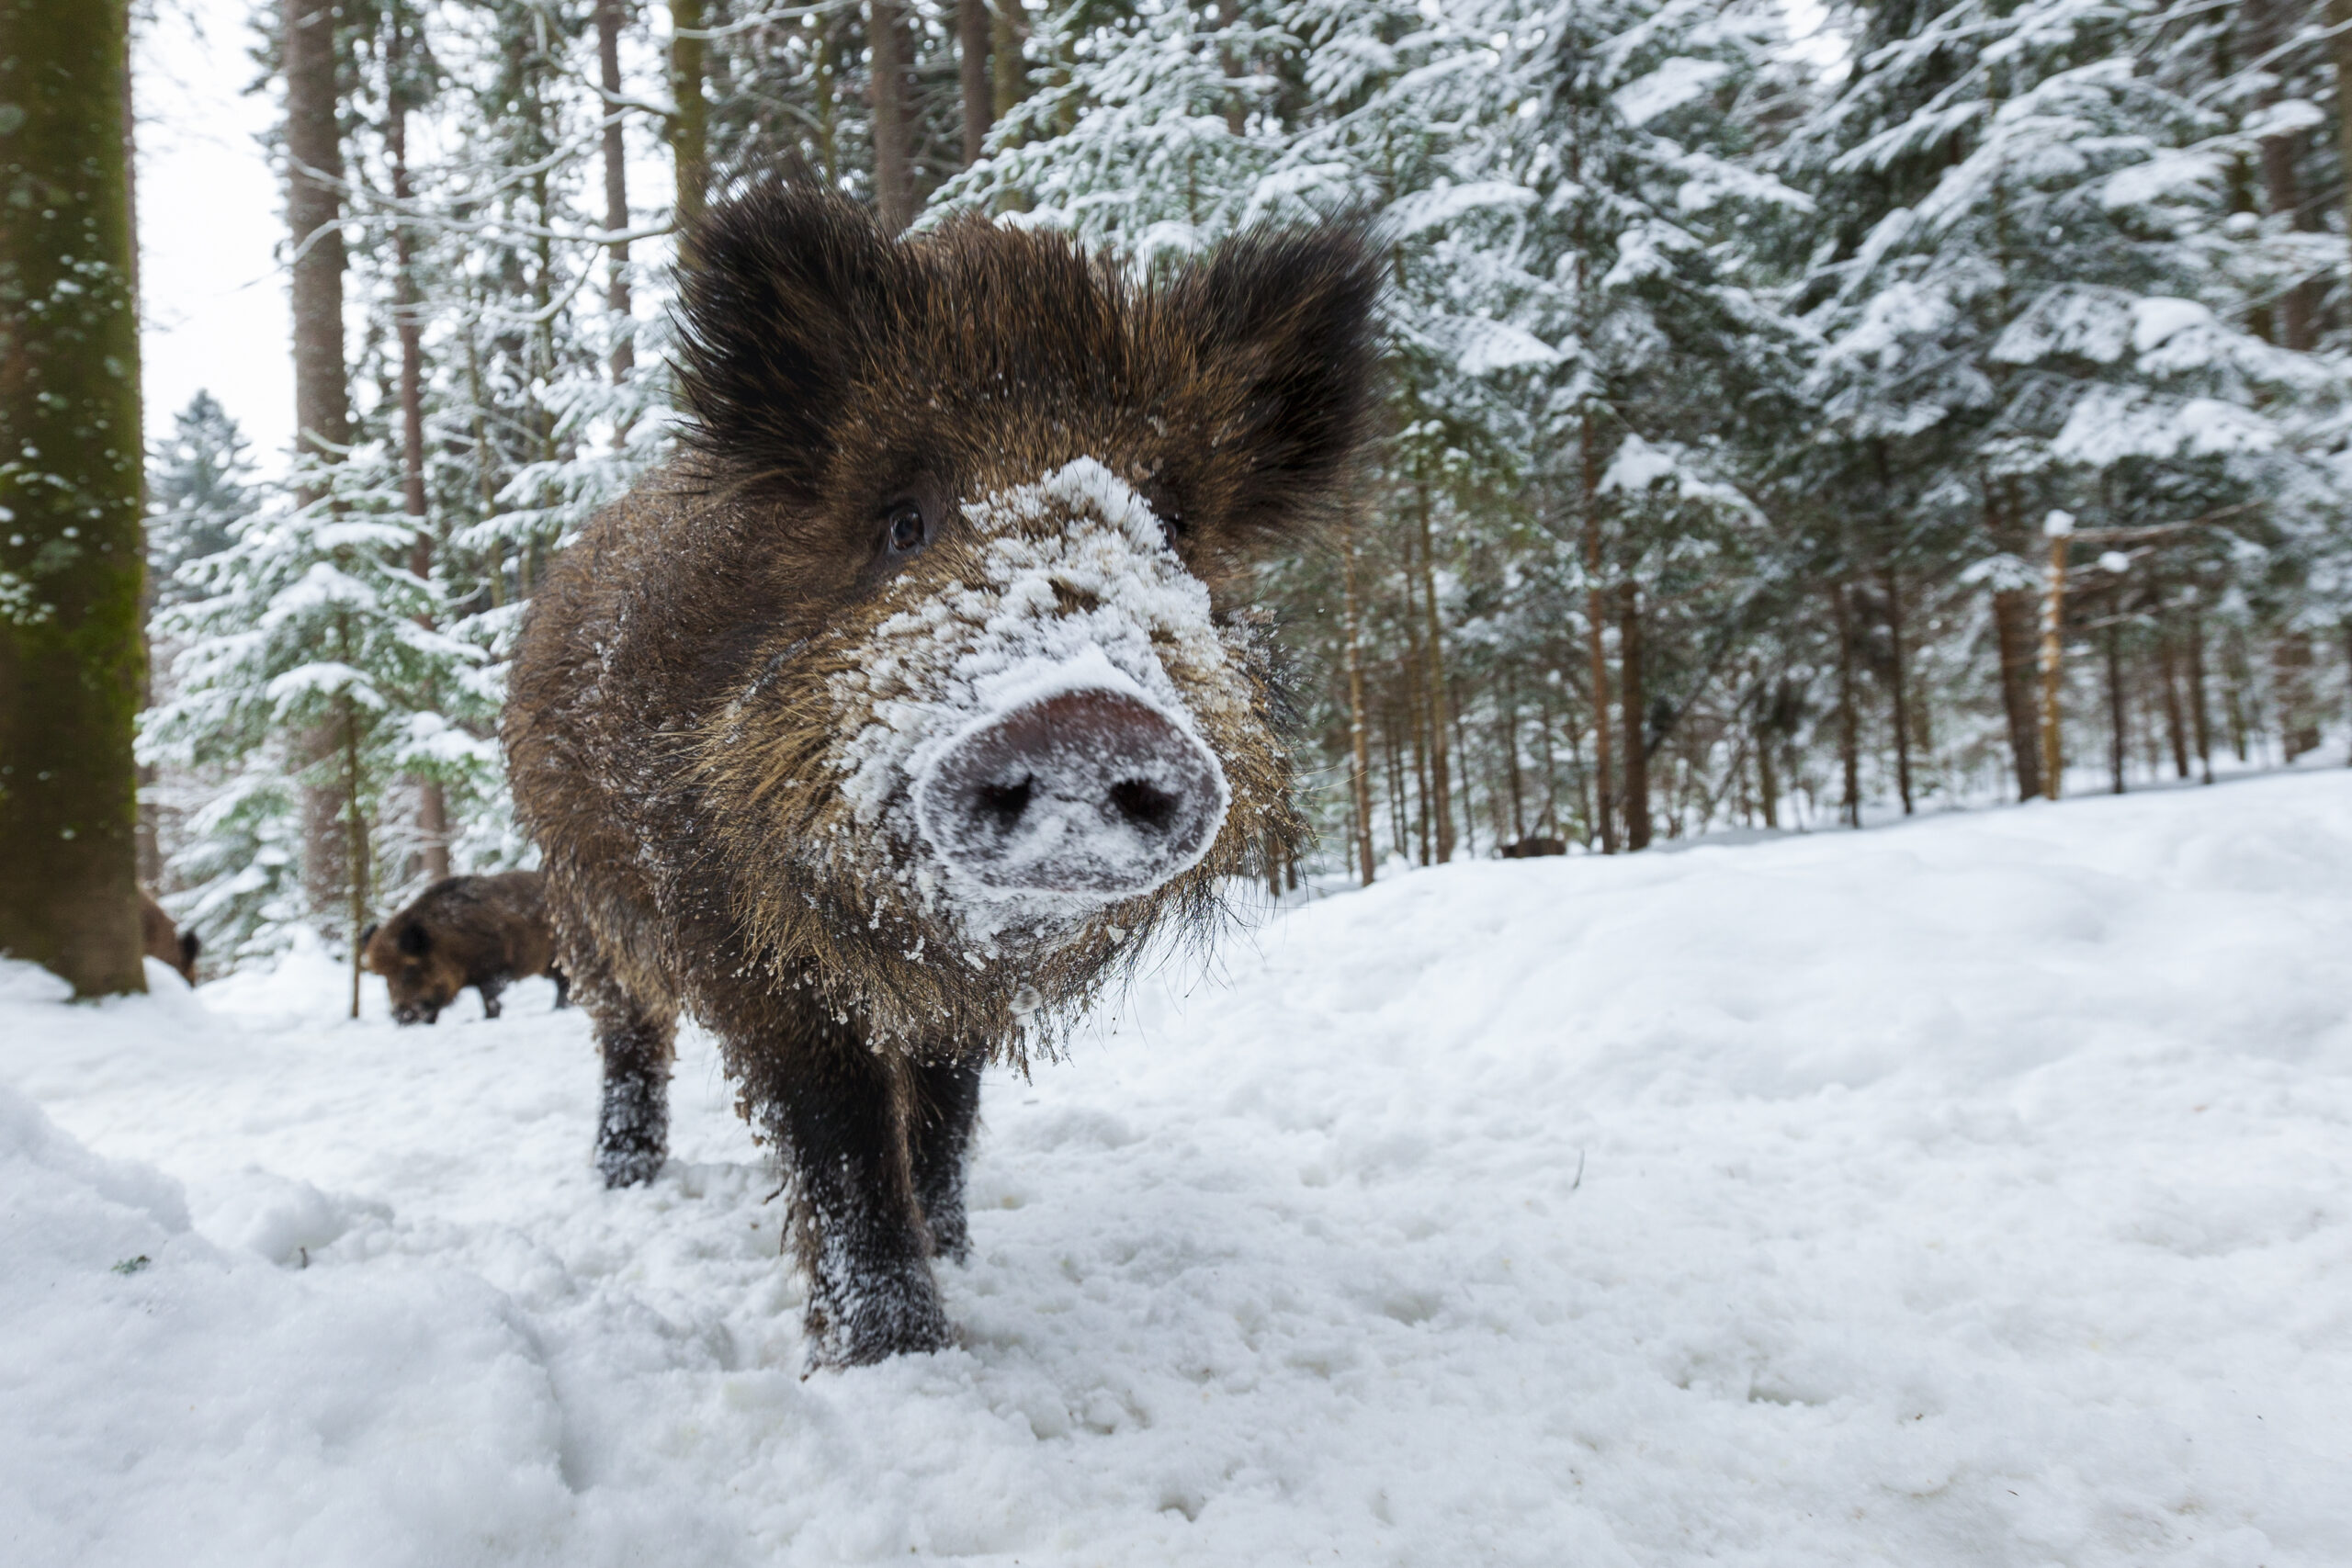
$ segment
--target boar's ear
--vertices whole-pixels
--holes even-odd
[[[1329,496],[1362,438],[1371,404],[1374,369],[1374,312],[1380,292],[1379,260],[1357,225],[1338,223],[1322,229],[1261,231],[1231,240],[1179,286],[1198,321],[1206,375],[1218,379],[1238,378],[1237,419],[1218,434],[1217,446],[1242,462],[1233,520],[1246,529],[1277,527],[1310,513]]]
[[[428,931],[420,923],[413,921],[401,927],[396,939],[396,945],[400,952],[412,957],[422,957],[428,952],[431,944]]]
[[[890,320],[892,287],[904,267],[865,210],[845,196],[820,186],[778,178],[766,180],[717,206],[689,236],[683,275],[681,387],[694,418],[684,437],[735,481],[805,498],[816,495],[832,455],[835,425],[873,330]]]
[[[371,922],[362,929],[356,940],[363,950],[371,942],[373,936],[379,928],[375,923]]]

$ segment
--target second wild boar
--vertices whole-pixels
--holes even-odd
[[[478,989],[487,1019],[501,1016],[500,994],[513,980],[547,974],[557,981],[559,1008],[566,1003],[566,976],[555,964],[553,938],[546,908],[544,878],[539,872],[448,877],[434,884],[391,919],[361,933],[365,967],[386,978],[395,1021],[402,1024],[436,1022],[438,1014],[468,986]]]

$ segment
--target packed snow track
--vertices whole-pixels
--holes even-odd
[[[649,1190],[605,1192],[589,1167],[597,1073],[584,1021],[535,981],[486,1023],[470,995],[432,1029],[340,1018],[342,976],[313,954],[188,991],[158,967],[154,997],[69,1008],[44,974],[0,964],[0,1559],[16,1565],[976,1563],[1789,1564],[2331,1565],[2352,1562],[2352,782],[2339,771],[1673,854],[1456,865],[1313,903],[1226,944],[1207,974],[1154,977],[1030,1081],[992,1073],[971,1178],[973,1261],[942,1275],[964,1342],[946,1353],[803,1379],[797,1282],[778,1253],[780,1203],[705,1038],[686,1037],[670,1167]]]

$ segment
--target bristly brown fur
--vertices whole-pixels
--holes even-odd
[[[922,1063],[964,1063],[1040,1044],[1159,928],[1214,917],[1219,883],[1298,835],[1250,569],[1271,548],[1324,525],[1367,420],[1378,269],[1358,232],[1346,228],[1246,236],[1165,279],[1143,281],[1057,237],[966,219],[897,243],[838,194],[777,181],[719,206],[698,234],[683,304],[684,452],[590,524],[531,602],[516,658],[504,732],[520,818],[543,850],[560,954],[597,1022],[608,1074],[600,1160],[610,1181],[645,1179],[660,1164],[671,1020],[683,1005],[715,1030],[760,1130],[805,1164],[882,1097],[899,1130],[869,1178],[895,1192],[910,1181],[954,1184],[905,1119],[916,1091],[969,1109],[960,1079],[924,1079]],[[980,581],[984,540],[965,508],[1091,457],[1150,503],[1184,570],[1206,587],[1219,652],[1196,669],[1161,650],[1232,790],[1225,826],[1202,863],[1168,885],[1026,946],[1017,932],[978,952],[899,876],[915,848],[865,828],[843,795],[844,747],[869,716],[864,675],[912,607]],[[862,1359],[869,1331],[904,1349],[937,1326],[919,1269],[884,1235],[859,1298],[911,1303],[878,1329],[833,1297],[809,1242],[831,1359]],[[937,525],[924,550],[900,564],[882,549],[890,508],[911,502]],[[821,1181],[801,1169],[800,1228],[813,1239],[827,1224]],[[842,1052],[918,1065],[869,1070]],[[962,1148],[952,1116],[938,1147]]]

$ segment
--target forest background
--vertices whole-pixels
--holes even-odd
[[[569,536],[671,447],[669,314],[677,223],[740,181],[778,168],[839,184],[898,230],[973,214],[1069,231],[1151,274],[1256,222],[1368,219],[1390,265],[1389,365],[1377,441],[1341,530],[1267,570],[1266,600],[1283,626],[1316,860],[1264,868],[1274,884],[1517,850],[1624,852],[1713,830],[1826,826],[1956,804],[2204,778],[2340,745],[2352,696],[2352,299],[2341,82],[2352,76],[2352,0],[1888,0],[1832,9],[1843,51],[1793,48],[1781,0],[288,0],[252,11],[253,90],[270,104],[292,307],[295,453],[266,470],[221,402],[199,393],[152,443],[149,479],[151,694],[141,723],[141,873],[222,963],[277,950],[308,929],[336,943],[435,876],[528,863],[507,805],[494,726],[519,612]]]

